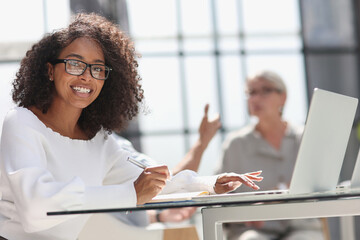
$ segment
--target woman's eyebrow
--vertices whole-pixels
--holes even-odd
[[[77,54],[72,53],[67,55],[66,54],[65,58],[72,57],[78,58],[82,60],[84,60],[84,56],[83,58],[82,56]]]
[[[80,55],[72,53],[67,55],[66,54],[65,58],[72,57],[78,58],[79,59],[84,60],[84,57]],[[95,60],[94,62],[98,63],[102,63],[105,64],[105,62],[103,60],[99,59]]]

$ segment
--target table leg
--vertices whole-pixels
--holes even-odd
[[[280,220],[289,219],[319,218],[324,217],[347,216],[360,215],[360,199],[340,199],[342,200],[328,201],[310,201],[286,203],[277,203],[261,204],[237,206],[211,207],[202,208],[203,228],[204,240],[222,240],[223,233],[222,228],[222,223],[232,222],[255,221]],[[353,233],[348,228],[346,232],[353,237]],[[346,238],[346,240],[351,239],[355,239],[353,238]]]
[[[343,240],[355,240],[355,230],[354,217],[352,216],[343,216],[345,217],[340,217],[340,238]]]

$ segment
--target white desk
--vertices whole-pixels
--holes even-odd
[[[203,232],[204,240],[223,240],[223,233],[222,224],[230,222],[278,220],[289,219],[314,218],[325,217],[348,216],[360,215],[360,197],[355,197],[353,198],[343,198],[327,200],[312,200],[306,201],[286,202],[255,204],[236,206],[219,206],[207,207],[202,209],[203,225]],[[354,230],[351,223],[345,231],[351,234]]]

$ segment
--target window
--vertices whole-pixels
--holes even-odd
[[[288,87],[288,99],[284,112],[284,118],[296,123],[303,123],[306,117],[307,105],[303,54],[300,30],[299,4],[297,0],[274,0],[270,1],[258,0],[203,0],[199,1],[185,0],[127,0],[129,16],[130,33],[135,42],[135,47],[142,56],[139,62],[139,71],[143,80],[146,104],[150,112],[139,116],[139,125],[142,150],[158,161],[166,163],[171,168],[182,158],[197,138],[197,129],[201,120],[205,104],[210,103],[210,116],[218,111],[221,115],[223,128],[213,140],[205,152],[199,172],[204,175],[213,173],[220,155],[222,142],[228,132],[239,128],[249,122],[244,93],[244,83],[246,75],[256,70],[267,69],[275,71],[283,77]]]

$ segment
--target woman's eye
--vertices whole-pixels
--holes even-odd
[[[79,63],[76,61],[69,61],[69,63],[70,65],[75,67],[79,66]]]
[[[95,67],[94,66],[93,71],[100,72],[104,71],[103,70],[103,68],[101,67]]]

